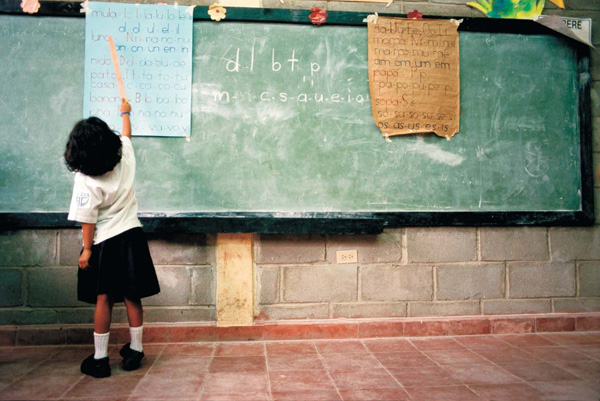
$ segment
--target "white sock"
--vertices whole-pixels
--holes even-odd
[[[133,350],[140,352],[144,351],[143,350],[142,342],[143,326],[138,326],[140,327],[130,327],[130,334],[131,338],[130,347]]]
[[[95,353],[94,358],[99,359],[104,358],[108,356],[109,332],[101,334],[94,332],[94,337]]]

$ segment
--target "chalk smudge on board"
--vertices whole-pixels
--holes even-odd
[[[214,101],[215,94],[221,94],[221,85],[212,83],[205,83],[200,85],[199,91],[201,100],[198,106],[194,106],[192,111],[195,116],[201,113],[216,115],[226,118],[230,117],[231,113],[228,107],[224,107],[224,105]],[[194,92],[197,90],[194,87]]]
[[[50,104],[52,108],[55,113],[60,114],[64,113],[71,107],[73,102],[72,99],[77,98],[78,92],[76,88],[72,87],[62,89],[59,94],[54,94],[50,99]]]
[[[296,117],[298,113],[297,109],[293,108],[294,107],[275,106],[263,104],[259,104],[257,107],[257,113],[255,121],[261,124],[272,124],[273,122],[277,122],[286,121]]]
[[[0,98],[0,102],[4,105],[9,112],[23,129],[29,134],[32,135],[32,134],[18,117],[15,113],[2,98]]]
[[[446,164],[453,167],[459,165],[464,161],[463,157],[441,149],[441,147],[433,144],[426,144],[422,136],[418,136],[416,144],[411,146],[407,151],[422,154],[437,162],[441,163]]]

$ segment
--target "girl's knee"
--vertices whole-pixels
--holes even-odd
[[[98,294],[97,297],[97,301],[103,303],[107,303],[111,300],[110,299],[108,295],[109,294]]]
[[[141,305],[141,299],[131,299],[126,297],[125,296],[124,301],[126,304]]]
[[[131,311],[135,310],[141,312],[143,309],[143,307],[140,299],[132,299],[124,298],[124,302],[128,312]]]
[[[97,297],[97,304],[112,306],[113,302],[112,298],[110,295],[106,294],[98,294]]]

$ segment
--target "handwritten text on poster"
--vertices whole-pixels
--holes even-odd
[[[90,4],[91,11],[86,14],[86,37],[84,99],[84,117],[95,116],[102,118],[114,129],[120,129],[121,123],[118,108],[120,100],[116,76],[113,66],[108,43],[109,35],[114,40],[128,101],[132,104],[132,130],[134,135],[155,136],[190,136],[191,108],[192,37],[192,16],[185,12],[185,7],[176,8],[171,5],[153,5],[94,2]]]
[[[459,83],[459,45],[456,21],[440,20],[419,20],[379,17],[376,23],[369,23],[368,34],[369,79],[374,119],[384,136],[431,132],[444,137],[451,137],[459,131],[460,88]]]

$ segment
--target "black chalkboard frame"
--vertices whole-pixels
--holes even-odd
[[[309,234],[378,234],[388,227],[423,226],[511,226],[526,225],[549,226],[588,226],[594,223],[591,104],[590,96],[591,85],[588,47],[575,41],[571,41],[579,62],[578,73],[581,78],[579,88],[580,155],[581,169],[581,209],[576,211],[470,212],[402,212],[346,213],[337,212],[295,213],[270,212],[260,213],[237,212],[193,213],[141,213],[140,218],[147,232],[169,233],[174,232],[205,233],[229,232],[234,233],[286,233]],[[289,24],[311,24],[308,10],[249,8],[230,8],[223,23],[254,21]],[[43,212],[20,213],[0,212],[0,231],[30,228],[64,228],[77,227],[77,223],[68,221],[65,213]],[[464,18],[458,31],[490,32],[558,35],[549,29],[532,21],[479,18]],[[82,17],[80,1],[41,1],[41,7],[35,16]],[[327,25],[364,25],[363,21],[370,13],[356,12],[328,11]],[[9,0],[0,0],[0,14],[25,15],[20,8],[20,2]],[[208,6],[195,6],[194,20],[209,20]],[[405,17],[399,14],[379,14],[384,16]]]

